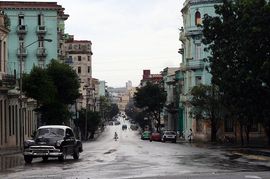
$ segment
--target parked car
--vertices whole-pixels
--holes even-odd
[[[34,136],[33,140],[26,140],[24,143],[24,151],[23,153],[25,162],[27,163],[31,163],[33,159],[34,158],[41,157],[44,161],[48,160],[49,157],[58,157],[59,161],[64,161],[67,155],[72,155],[74,159],[79,159],[79,155],[83,150],[81,141],[75,138],[75,136],[71,128],[67,126],[59,125],[49,125],[47,126],[43,126],[39,128],[38,129],[35,136]]]
[[[120,125],[120,121],[116,121],[115,120],[114,125]]]
[[[125,124],[122,125],[122,130],[127,130],[127,125]]]
[[[137,130],[138,129],[138,125],[134,124],[131,124],[130,127],[131,130]]]
[[[161,140],[162,142],[171,141],[175,143],[176,143],[176,139],[177,137],[176,132],[172,131],[164,131],[162,135]]]
[[[158,132],[152,132],[150,136],[150,140],[149,138],[150,142],[155,141],[161,141],[161,134]]]
[[[150,138],[150,131],[144,131],[143,133],[142,131],[141,138],[143,140],[147,140],[145,139],[149,140]]]

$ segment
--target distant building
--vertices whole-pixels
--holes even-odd
[[[90,91],[93,91],[92,76],[92,45],[91,41],[87,40],[74,40],[74,36],[70,35],[66,35],[66,40],[64,44],[64,51],[66,58],[64,62],[72,67],[76,72],[79,77],[80,84],[79,93],[81,94],[81,98],[78,99],[77,102],[80,106],[81,107],[86,108],[86,104],[89,96]]]
[[[151,74],[151,71],[149,70],[143,70],[143,77],[140,84],[141,86],[145,86],[147,82],[150,82],[156,84],[160,83],[162,80],[162,75],[160,74]]]
[[[99,96],[105,96],[106,94],[106,82],[104,81],[99,81]]]
[[[132,83],[133,82],[130,81],[126,82],[126,86],[127,90],[131,89],[132,87]]]
[[[20,55],[22,55],[22,70],[27,73],[29,73],[33,66],[37,66],[44,67],[53,59],[58,59],[63,56],[62,51],[64,27],[64,21],[68,19],[68,15],[64,13],[64,8],[60,5],[55,2],[34,2],[12,1],[1,1],[0,10],[2,10],[6,13],[10,20],[10,32],[8,38],[8,47],[9,61],[7,65],[7,69],[9,74],[15,73],[18,77],[19,73],[20,59]],[[53,42],[47,42],[42,39],[51,39]],[[20,46],[25,47],[20,54]]]
[[[166,67],[162,72],[164,89],[167,95],[164,109],[162,114],[163,116],[164,121],[164,125],[166,129],[171,130],[177,131],[178,125],[178,106],[179,102],[178,98],[179,98],[177,91],[176,72],[181,68],[177,67],[171,68]]]

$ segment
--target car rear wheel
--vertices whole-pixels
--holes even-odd
[[[80,156],[79,151],[79,149],[77,148],[75,150],[74,148],[73,158],[76,160],[80,159],[79,158],[79,154]]]
[[[33,157],[31,156],[24,156],[25,163],[30,164],[31,164],[31,163],[33,159]]]

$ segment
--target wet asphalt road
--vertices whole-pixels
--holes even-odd
[[[34,159],[32,165],[25,165],[23,164],[0,173],[0,179],[42,179],[40,178],[53,179],[67,178],[70,179],[82,178],[91,179],[123,179],[128,178],[161,179],[201,178],[206,179],[210,178],[227,179],[253,178],[257,179],[264,178],[270,178],[270,165],[269,161],[251,160],[221,149],[205,148],[196,147],[191,144],[179,144],[155,142],[144,141],[140,139],[137,131],[126,130],[122,132],[121,125],[117,126],[108,126],[98,139],[95,141],[84,143],[84,152],[80,154],[80,159],[76,161],[70,156],[62,163],[55,158],[43,163],[41,159]],[[114,132],[118,132],[119,140],[113,140]],[[126,121],[121,119],[122,123],[130,124]]]

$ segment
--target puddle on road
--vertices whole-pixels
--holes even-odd
[[[248,172],[249,171],[269,171],[270,167],[263,165],[254,163],[250,163],[252,162],[246,160],[242,160],[240,155],[234,154],[224,154],[224,157],[218,157],[214,155],[204,154],[194,154],[196,155],[186,156],[178,156],[179,161],[178,163],[182,165],[186,165],[194,167],[208,167],[223,170],[244,171]]]
[[[7,169],[15,167],[19,165],[22,165],[24,162],[22,156],[18,155],[9,155],[7,156],[0,156],[0,171],[3,171]]]
[[[103,154],[110,154],[116,151],[116,149],[112,149],[108,151]]]

